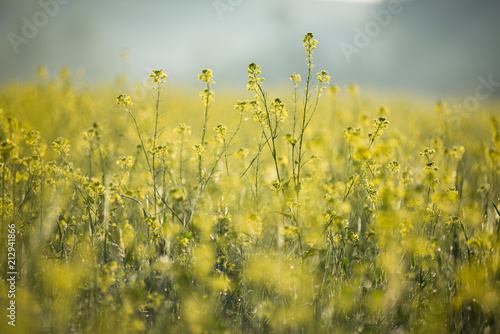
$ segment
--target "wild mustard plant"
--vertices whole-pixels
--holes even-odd
[[[301,187],[301,180],[300,176],[303,165],[303,144],[304,134],[318,106],[318,101],[322,91],[325,89],[324,85],[328,84],[330,77],[326,71],[322,71],[317,74],[318,84],[316,87],[317,94],[315,103],[312,109],[310,108],[312,71],[314,66],[313,61],[313,52],[315,49],[318,42],[314,38],[313,33],[307,33],[303,39],[304,47],[306,51],[307,59],[306,59],[308,70],[306,78],[306,84],[304,96],[304,101],[302,109],[302,116],[299,122],[298,138],[292,137],[292,155],[293,177],[295,189],[298,198]],[[298,84],[297,79],[292,74],[292,81],[294,81],[294,86]],[[293,127],[295,133],[296,122],[294,122]]]
[[[205,83],[206,87],[200,94],[203,103],[204,109],[204,118],[201,139],[201,143],[194,146],[192,149],[195,150],[198,155],[198,179],[199,183],[202,183],[203,172],[202,157],[204,151],[205,141],[206,129],[208,118],[208,113],[210,105],[213,99],[213,91],[210,90],[210,84],[214,83],[213,78],[212,71],[208,69],[204,69],[201,74],[198,75],[199,80]]]

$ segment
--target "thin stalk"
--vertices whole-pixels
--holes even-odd
[[[154,202],[154,211],[155,217],[157,214],[157,202],[156,179],[156,168],[155,164],[156,154],[156,142],[158,134],[158,121],[159,111],[160,93],[161,89],[160,88],[160,83],[158,83],[156,88],[157,92],[155,111],[155,125],[153,138],[152,159],[152,171],[151,169],[153,186]]]
[[[277,159],[276,146],[275,140],[277,136],[271,124],[271,121],[269,109],[267,104],[267,100],[266,95],[262,88],[260,84],[258,84],[258,88],[260,93],[260,98],[264,106],[266,113],[268,125],[269,126],[270,136],[272,147],[272,149],[270,146],[272,156],[273,158],[278,182],[281,187],[281,178],[280,176],[278,163]],[[263,131],[265,135],[265,130],[263,127]]]
[[[148,169],[149,171],[153,170],[151,168],[150,162],[145,148],[144,142],[139,128],[139,125],[135,117],[130,108],[127,108],[127,110],[132,118],[134,123],[135,124],[137,133],[141,143],[141,147],[147,163]]]
[[[227,150],[225,150],[224,155],[225,162],[226,172],[228,176],[229,174],[229,172],[227,158]],[[226,141],[224,137],[223,142],[223,146],[226,147]]]
[[[103,212],[104,234],[104,240],[103,255],[104,263],[105,265],[108,261],[108,231],[109,209],[109,189],[107,188],[106,187],[104,195]],[[104,174],[103,176],[103,181],[104,179]]]
[[[296,193],[298,198],[300,191],[301,184],[300,181],[301,164],[302,156],[303,139],[306,126],[306,120],[308,109],[308,105],[310,94],[311,74],[313,65],[311,56],[308,59],[308,71],[306,83],[304,102],[301,127],[300,132],[301,132],[299,140],[298,154],[298,158],[297,175],[295,186]]]
[[[295,157],[296,143],[295,136],[297,120],[297,109],[298,93],[297,88],[298,82],[294,87],[293,91],[293,95],[294,111],[293,116],[292,137],[291,143],[292,147],[292,154],[291,152],[292,160],[292,172],[293,182],[297,193],[297,179],[295,163]]]
[[[206,127],[208,119],[208,112],[210,104],[209,97],[210,99],[210,84],[211,83],[207,82],[206,87],[206,99],[204,113],[204,119],[202,131],[201,142],[201,146],[204,147],[206,131]],[[198,165],[198,178],[199,184],[201,184],[203,180],[202,179],[202,162],[203,164],[202,154],[199,154]]]
[[[181,136],[181,144],[179,154],[179,176],[182,190],[184,191],[183,176],[182,172],[183,168],[183,164],[182,157],[184,142],[184,133],[182,133]]]
[[[259,196],[259,180],[258,173],[259,175],[260,158],[260,154],[261,150],[264,146],[264,142],[263,144],[262,142],[264,138],[262,133],[260,138],[259,145],[259,150],[254,160],[257,159],[255,169],[255,176],[254,187],[255,185],[254,203],[256,212],[259,212],[259,200],[258,202]],[[248,168],[252,165],[253,161],[252,162]]]
[[[261,139],[259,143],[259,148],[257,153],[249,164],[247,168],[245,170],[240,176],[240,179],[244,176],[256,160],[258,160],[258,158],[262,150],[267,143],[268,139],[266,137],[266,141],[262,142],[265,135],[262,132],[261,134]]]

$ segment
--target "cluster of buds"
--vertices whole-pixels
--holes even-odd
[[[200,96],[205,107],[206,108],[207,108],[209,104],[213,99],[213,93],[210,89],[210,83],[214,83],[213,78],[212,71],[209,69],[204,69],[200,75],[199,73],[198,79],[206,83],[206,88],[202,91],[200,92]]]
[[[132,102],[131,97],[125,94],[122,94],[117,97],[117,105],[119,106],[123,106],[127,108],[128,109],[130,109]]]
[[[160,85],[166,82],[167,75],[161,69],[159,70],[152,70],[152,73],[148,77],[152,79],[152,83],[156,83],[159,85]]]
[[[315,49],[318,42],[314,37],[312,33],[308,32],[305,36],[303,40],[305,49],[306,49],[307,59],[309,66],[311,69],[313,67],[312,60],[312,56],[314,48]]]
[[[247,87],[248,91],[254,91],[257,93],[259,92],[260,88],[259,88],[262,83],[264,80],[263,78],[259,78],[260,72],[261,74],[260,68],[261,67],[254,63],[252,63],[248,65],[248,71],[247,69],[249,79]]]

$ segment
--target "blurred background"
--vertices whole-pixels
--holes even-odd
[[[197,75],[202,68],[212,68],[218,88],[246,88],[246,67],[251,61],[259,64],[268,85],[289,84],[289,75],[294,72],[303,73],[305,69],[302,39],[306,32],[312,31],[319,42],[315,55],[316,70],[328,70],[334,83],[342,85],[356,81],[364,90],[433,98],[474,94],[479,78],[490,78],[495,95],[500,96],[500,2],[475,0],[350,1],[276,0],[148,0],[142,1],[116,0],[0,0],[0,85],[32,79],[38,65],[46,65],[53,76],[64,64],[75,70],[80,69],[87,83],[113,83],[118,75],[126,73],[130,80],[143,80],[153,68],[164,68],[170,82],[187,86],[197,83]]]

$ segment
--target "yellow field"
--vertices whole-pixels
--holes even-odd
[[[342,88],[331,84],[329,74],[313,68],[314,37],[308,33],[303,40],[307,58],[303,74],[291,76],[290,89],[281,90],[279,98],[266,90],[265,69],[249,64],[248,90],[218,95],[211,70],[200,72],[200,97],[176,88],[160,70],[153,71],[147,96],[133,96],[137,89],[123,81],[112,87],[84,86],[65,68],[52,80],[42,67],[34,82],[7,86],[0,92],[1,192],[0,304],[7,317],[14,300],[15,328],[4,314],[0,332],[5,333],[485,333],[500,333],[500,128],[497,102],[490,101],[474,112],[465,112],[443,102],[432,104],[369,98],[354,84]]]

